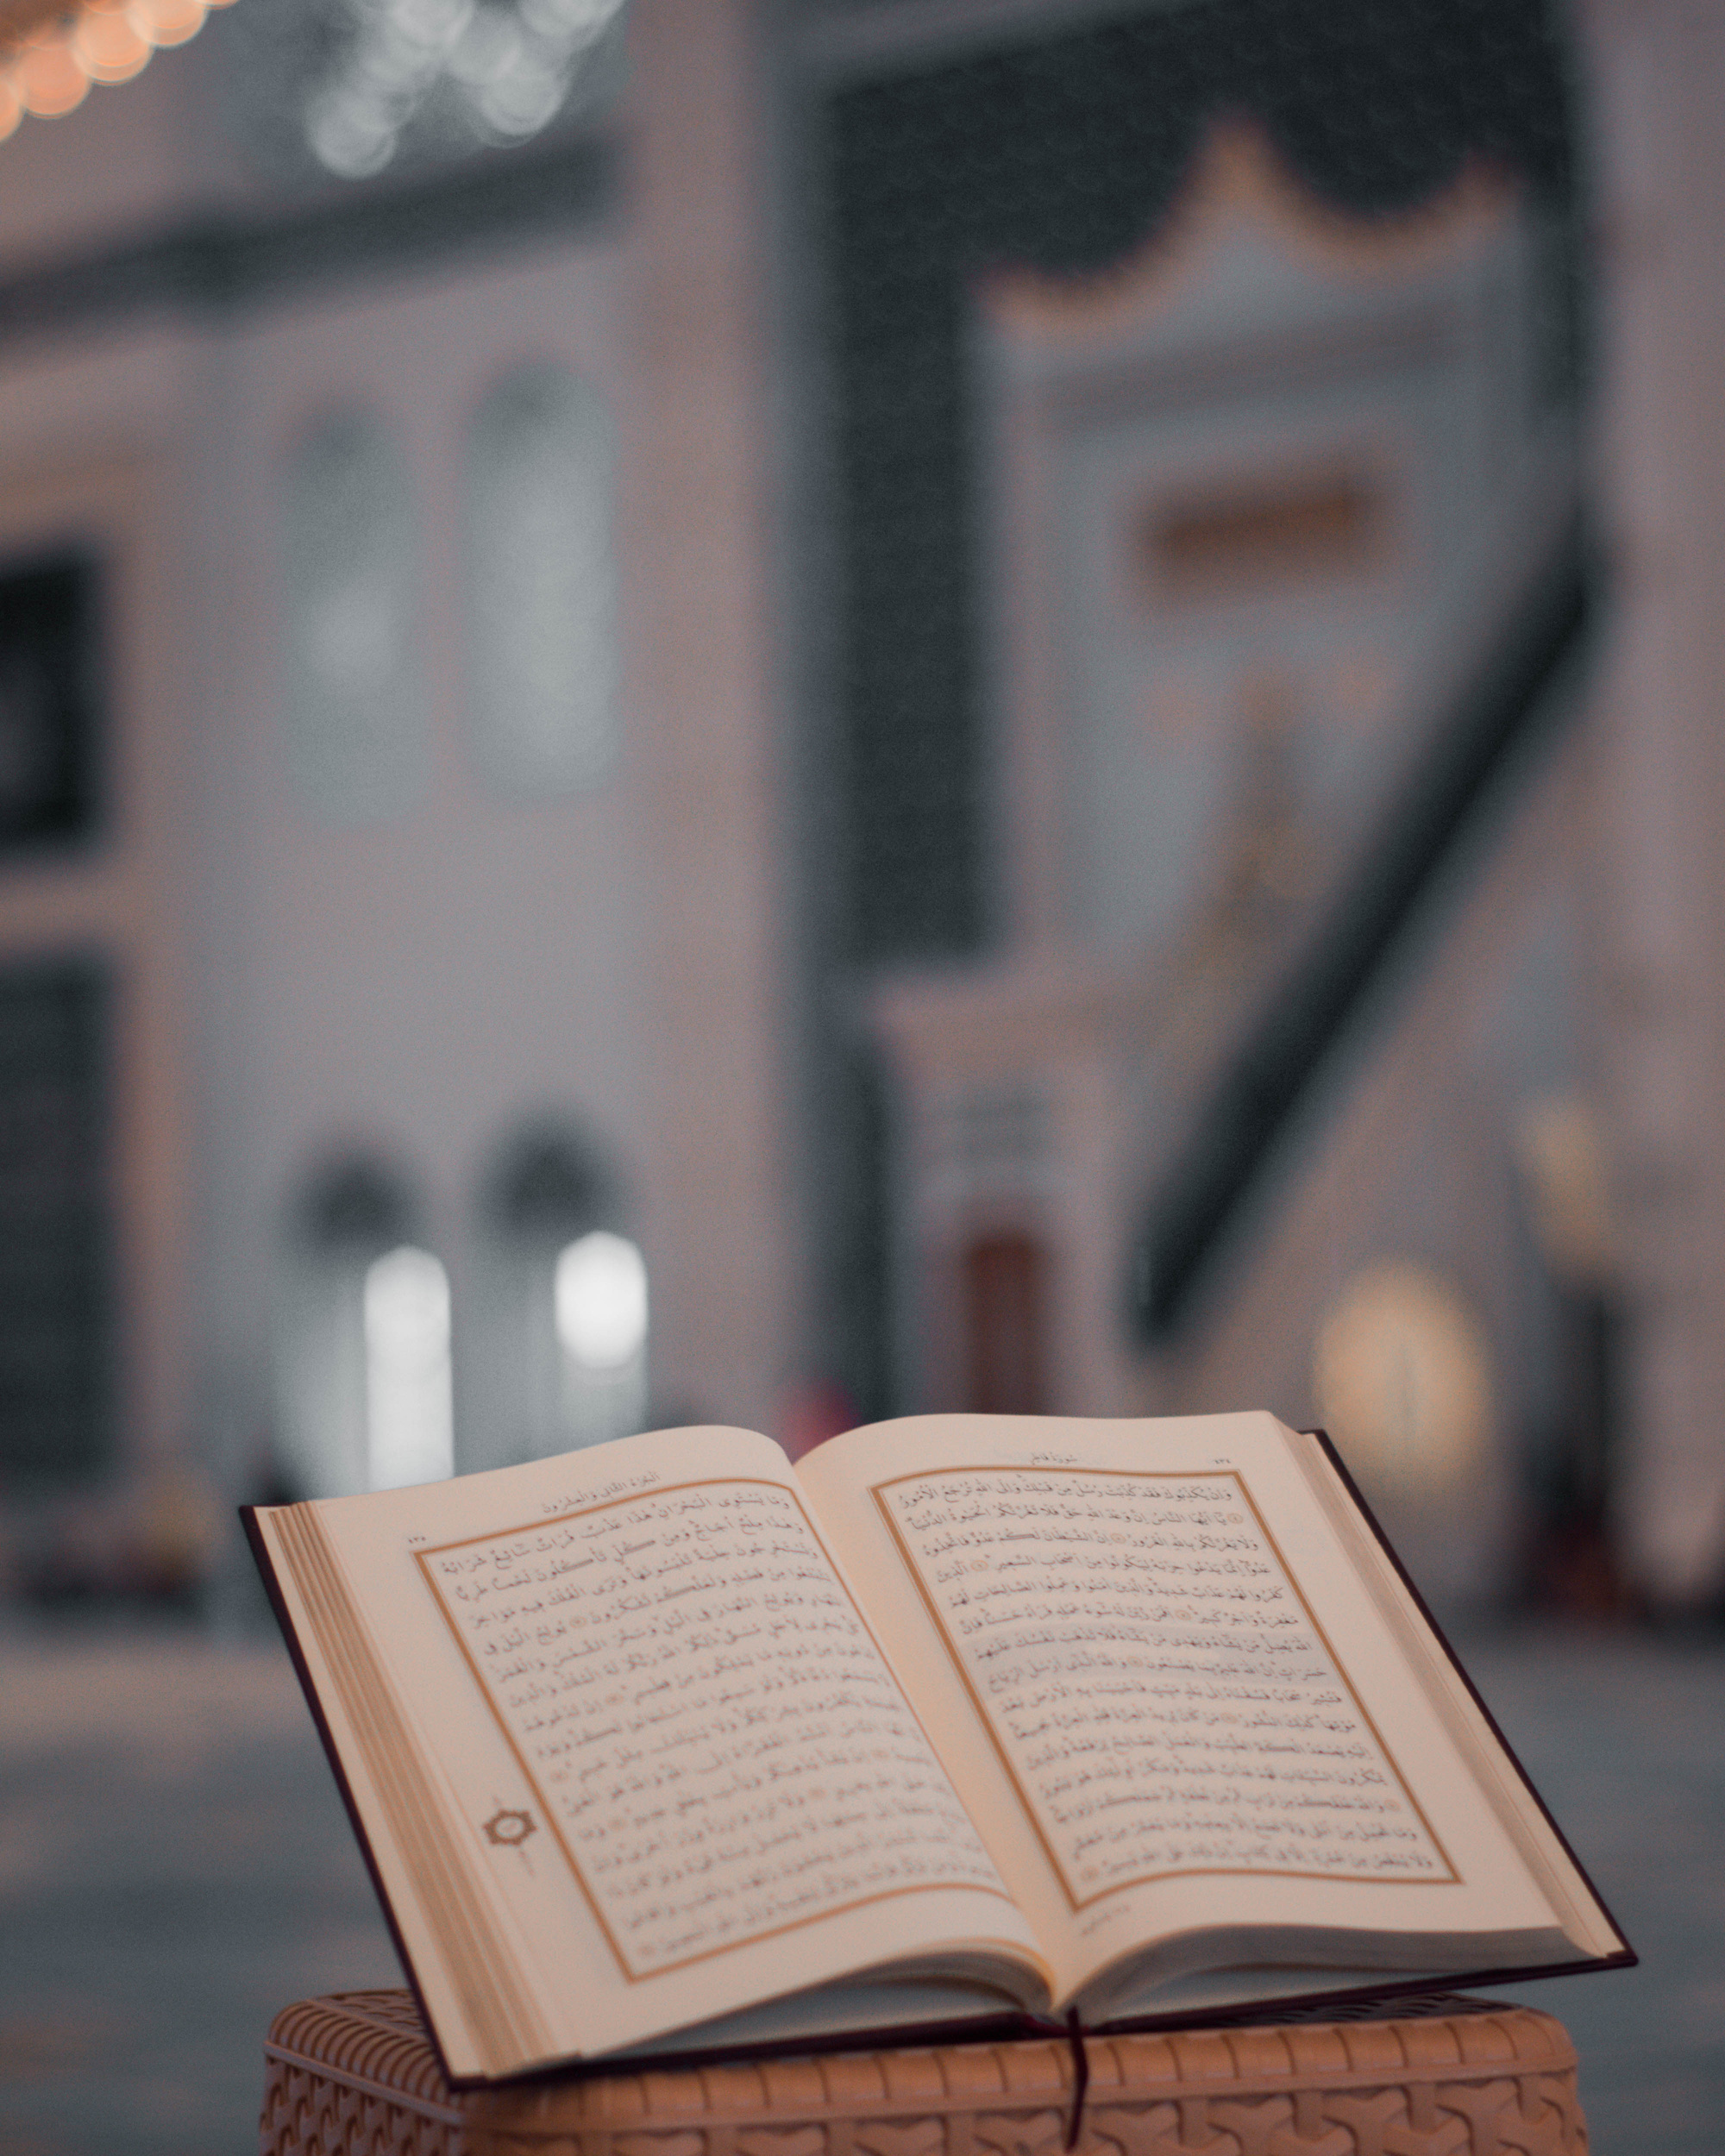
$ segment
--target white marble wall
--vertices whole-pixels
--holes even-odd
[[[94,935],[123,969],[120,1223],[129,1331],[124,1439],[128,1460],[198,1447],[242,1489],[269,1421],[285,1228],[308,1169],[343,1143],[370,1145],[408,1170],[455,1288],[458,1407],[484,1459],[486,1408],[461,1376],[483,1176],[504,1140],[547,1112],[574,1123],[610,1160],[651,1272],[653,1394],[672,1411],[774,1428],[799,1314],[786,1197],[779,756],[766,574],[771,531],[759,10],[754,0],[637,0],[628,81],[612,122],[625,149],[622,198],[590,227],[302,288],[227,317],[129,317],[104,330],[0,349],[0,545],[83,523],[118,550],[115,720],[122,787],[116,839],[82,881],[57,868],[0,874],[0,956]],[[621,659],[618,757],[600,785],[524,801],[490,787],[470,742],[461,534],[462,453],[472,414],[500,374],[549,361],[598,388],[616,422]],[[411,511],[418,650],[414,783],[367,817],[342,818],[296,782],[284,724],[284,486],[293,444],[321,414],[358,404],[381,415],[399,449]],[[111,245],[250,197],[193,47],[54,124],[31,122],[0,150],[0,268]]]

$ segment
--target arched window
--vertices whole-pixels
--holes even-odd
[[[285,716],[290,765],[299,785],[324,812],[343,820],[364,820],[390,813],[411,799],[423,780],[429,752],[420,666],[417,549],[406,468],[398,442],[379,417],[361,410],[330,414],[302,438],[290,455],[285,484]]]
[[[466,1425],[476,1432],[486,1465],[548,1456],[625,1435],[643,1426],[647,1405],[649,1297],[644,1259],[624,1224],[617,1182],[589,1145],[567,1128],[542,1127],[523,1132],[500,1154],[482,1197],[487,1265],[482,1343],[474,1342],[474,1405]]]
[[[308,1495],[344,1495],[439,1479],[453,1470],[453,1401],[449,1282],[442,1263],[419,1239],[413,1207],[403,1178],[369,1157],[331,1163],[312,1177],[292,1222],[278,1344],[278,1426],[282,1470],[289,1485]]]
[[[466,457],[466,541],[472,723],[476,761],[494,786],[514,795],[566,793],[600,783],[614,762],[618,743],[618,661],[612,524],[614,453],[610,418],[596,390],[564,369],[549,366],[523,369],[495,385],[478,409],[470,429]]]
[[[403,1241],[372,1259],[366,1269],[361,1300],[365,1351],[367,1462],[371,1489],[395,1488],[448,1476],[454,1469],[450,1294],[448,1275],[439,1258],[425,1249]]]

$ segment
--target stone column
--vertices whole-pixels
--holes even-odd
[[[631,296],[626,333],[635,380],[624,443],[626,678],[645,909],[640,926],[651,1152],[643,1225],[653,1286],[654,1395],[661,1406],[773,1429],[798,1320],[782,1149],[787,1131],[781,786],[768,586],[771,538],[768,411],[771,348],[765,300],[765,90],[757,8],[749,0],[636,0],[627,140]]]
[[[1579,19],[1588,63],[1581,125],[1592,145],[1598,225],[1597,489],[1613,564],[1611,625],[1601,683],[1601,915],[1609,1081],[1622,1209],[1622,1262],[1632,1329],[1620,1526],[1634,1575],[1656,1601],[1681,1607],[1725,1584],[1725,13],[1716,0],[1592,0]]]

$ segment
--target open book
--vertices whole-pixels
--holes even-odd
[[[561,1457],[418,1488],[248,1512],[246,1522],[403,1954],[452,2078],[487,2078],[630,2048],[714,2051],[874,2031],[968,2034],[992,2017],[1077,2014],[1088,2026],[1213,2015],[1249,2003],[1633,1960],[1633,1956],[1443,1645],[1323,1440],[1249,1413],[1152,1422],[927,1416],[835,1438],[793,1470],[770,1439],[725,1427],[643,1435]]]

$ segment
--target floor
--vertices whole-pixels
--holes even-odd
[[[284,1655],[260,1635],[215,1641],[190,1629],[41,1628],[0,1619],[0,2147],[5,2156],[235,2156],[255,2147],[262,2033],[278,2006],[308,1993],[397,1981],[393,1955]],[[1636,1972],[1517,1988],[1562,2015],[1578,2042],[1596,2156],[1716,2156],[1725,2142],[1725,1645],[1547,1635],[1474,1640],[1465,1651],[1481,1686],[1645,1961]]]

